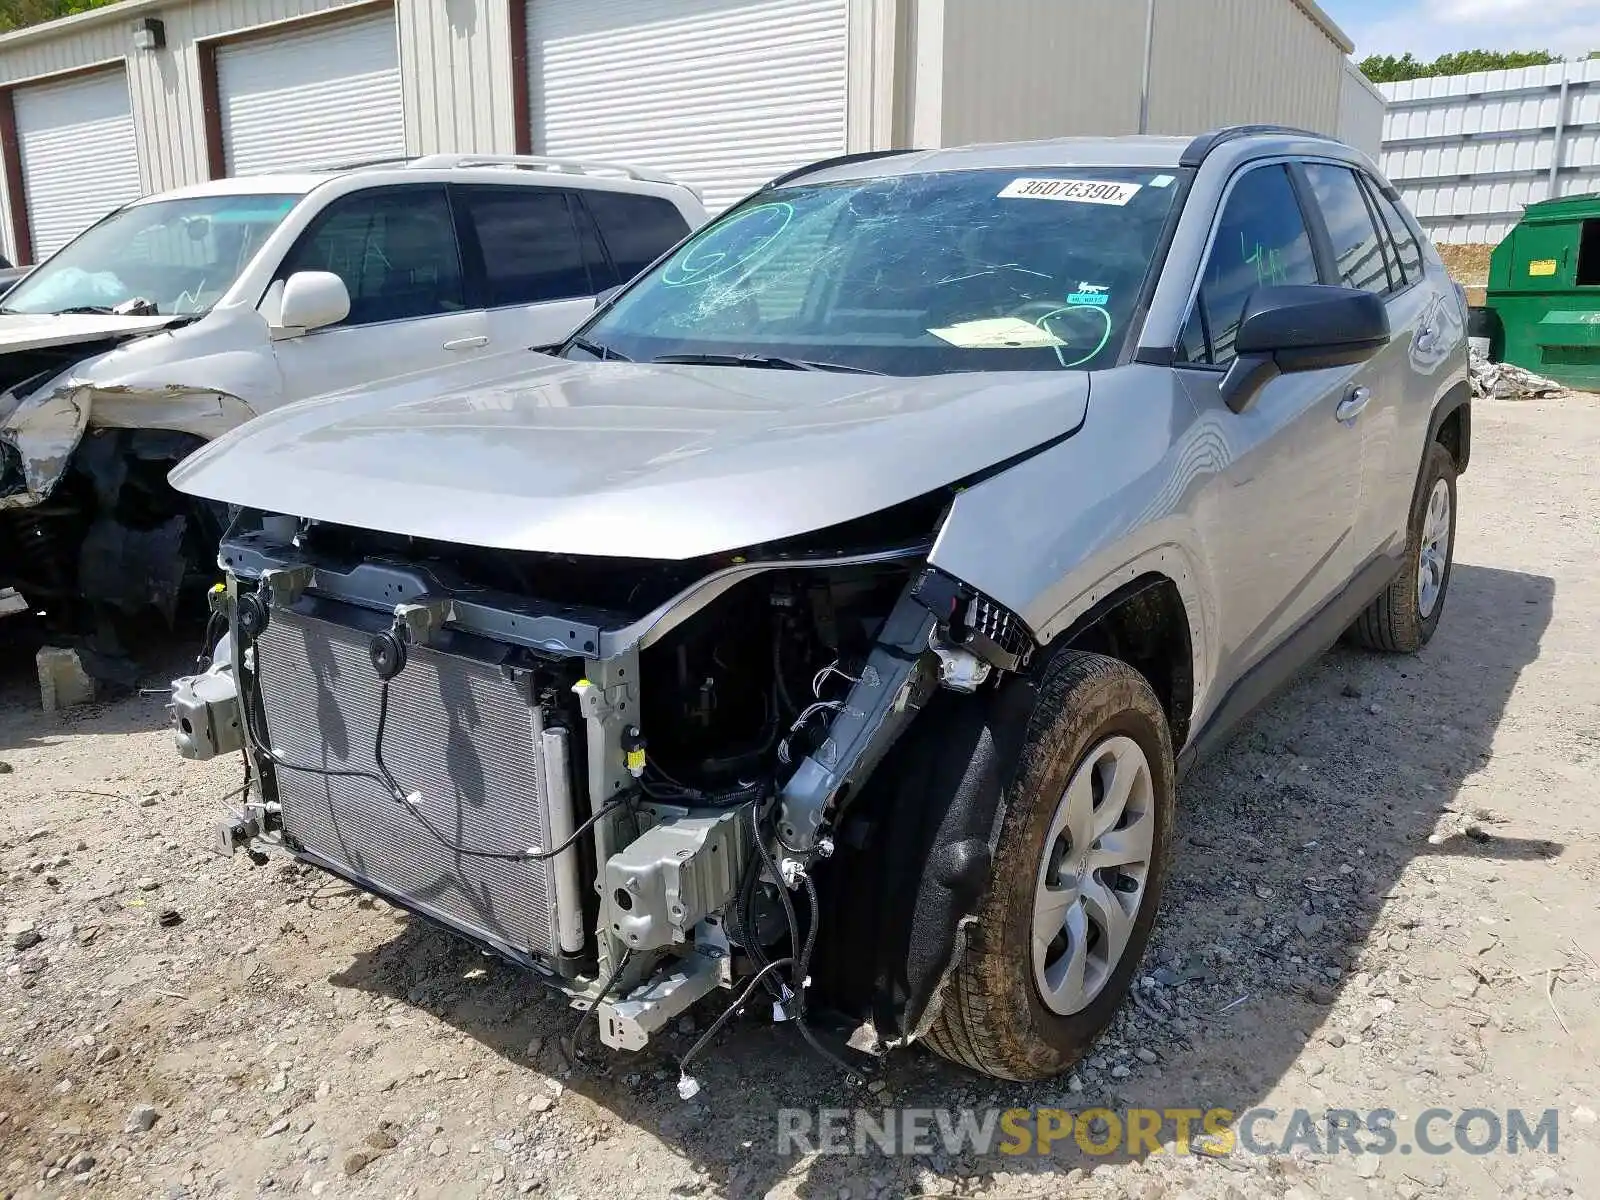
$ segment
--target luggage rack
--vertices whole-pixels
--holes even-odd
[[[492,155],[443,153],[404,160],[407,167],[419,169],[448,169],[478,167],[495,167],[595,175],[612,174],[639,181],[683,186],[667,175],[616,163],[527,155]]]

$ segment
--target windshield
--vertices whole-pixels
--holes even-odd
[[[300,197],[274,194],[213,196],[157,201],[125,207],[97,223],[37,268],[6,297],[0,312],[32,314],[121,310],[137,315],[203,314],[216,304]]]
[[[707,227],[598,316],[572,344],[576,353],[636,360],[718,358],[729,365],[814,366],[913,375],[966,371],[1088,369],[1116,362],[1178,196],[1180,175],[1174,171],[1067,169],[946,172],[784,188],[748,202]]]

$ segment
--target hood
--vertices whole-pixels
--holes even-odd
[[[200,449],[170,474],[175,488],[206,499],[361,528],[507,550],[668,559],[692,558],[800,535],[877,512],[921,496],[1078,429],[1086,415],[1089,376],[1072,372],[969,374],[903,378],[782,370],[538,359],[542,366],[494,379],[461,370],[407,377],[376,388],[318,398],[272,412]]]
[[[100,341],[108,338],[157,332],[173,322],[193,318],[182,313],[159,316],[129,316],[89,314],[8,314],[0,314],[0,354],[85,342]]]

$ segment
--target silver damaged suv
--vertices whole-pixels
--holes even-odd
[[[240,511],[221,548],[214,667],[174,686],[179,748],[194,759],[243,751],[252,782],[245,806],[216,831],[220,850],[286,851],[536,972],[594,1018],[605,1044],[636,1051],[680,1011],[717,992],[728,1014],[757,998],[827,1055],[920,1040],[952,1060],[1005,1079],[1048,1078],[1083,1054],[1126,996],[1159,909],[1181,774],[1341,634],[1379,651],[1416,652],[1437,630],[1450,579],[1458,479],[1470,452],[1464,298],[1395,191],[1360,153],[1314,135],[1258,126],[1187,139],[1057,141],[841,158],[778,179],[685,241],[600,308],[557,353],[465,364],[278,410],[214,441],[172,472],[175,487]],[[724,1027],[719,1020],[682,1061],[681,1091],[694,1093],[693,1063]]]

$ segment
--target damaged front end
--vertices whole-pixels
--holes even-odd
[[[198,408],[188,393],[175,399],[172,390],[97,386],[77,377],[74,365],[114,348],[115,342],[95,342],[12,354],[0,360],[13,383],[0,399],[0,589],[18,598],[11,610],[45,612],[59,629],[98,634],[100,647],[121,654],[117,629],[124,619],[153,615],[170,625],[185,585],[210,572],[211,551],[224,526],[223,507],[179,495],[165,481],[170,469],[216,434],[250,416],[243,404],[209,393]]]
[[[243,750],[251,779],[247,804],[217,830],[221,851],[281,849],[470,939],[482,948],[537,972],[596,1018],[606,1045],[638,1051],[671,1019],[717,988],[737,991],[731,1011],[765,988],[776,1019],[807,1025],[808,980],[819,966],[812,1004],[875,1023],[880,1044],[916,1036],[942,973],[906,966],[906,946],[868,947],[881,961],[821,972],[856,918],[839,910],[848,888],[829,871],[850,811],[871,805],[873,771],[941,690],[968,695],[1025,666],[1034,642],[1018,620],[926,561],[950,495],[941,492],[860,523],[759,550],[675,562],[481,550],[285,517],[244,514],[221,546],[227,586],[214,600],[230,631],[210,671],[174,683],[173,722],[181,753],[198,760]],[[945,918],[949,946],[966,911]]]

